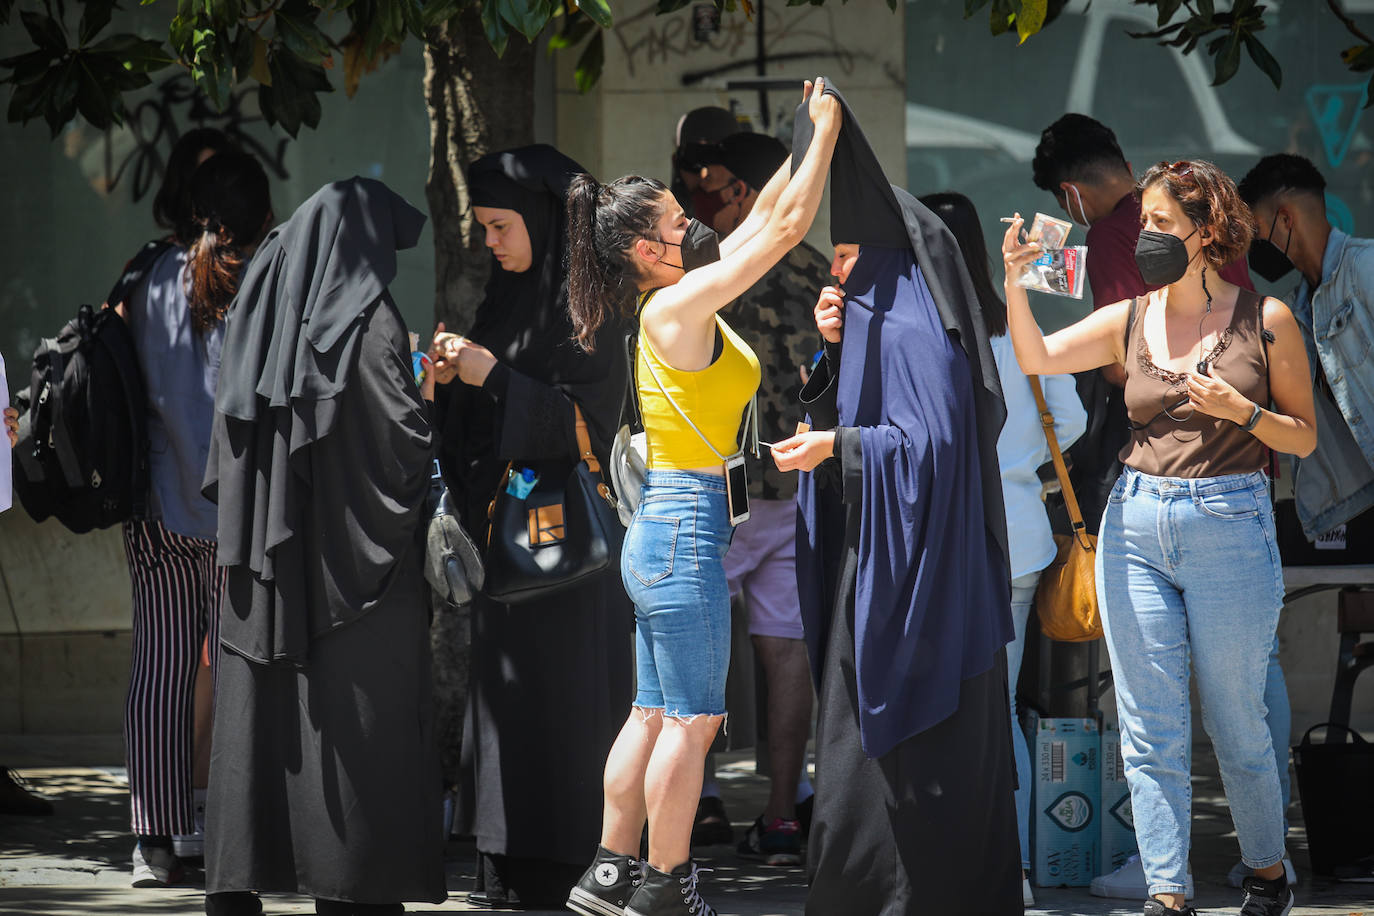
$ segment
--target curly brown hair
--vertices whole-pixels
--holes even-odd
[[[1149,188],[1160,186],[1178,203],[1185,214],[1199,229],[1205,229],[1211,237],[1211,244],[1202,248],[1202,258],[1214,270],[1219,270],[1247,253],[1255,233],[1254,219],[1251,210],[1240,196],[1235,184],[1228,175],[1214,164],[1203,160],[1183,160],[1173,163],[1159,162],[1147,170],[1135,186],[1138,198]]]

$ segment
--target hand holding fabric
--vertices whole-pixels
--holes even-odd
[[[434,337],[426,354],[432,365],[429,375],[439,384],[449,384],[458,373],[457,361],[451,359],[450,346],[460,336],[446,331],[444,323],[440,321],[436,327]]]
[[[803,99],[809,101],[808,110],[809,118],[821,133],[837,132],[841,121],[841,109],[839,101],[835,95],[824,93],[825,81],[823,77],[817,77],[816,81],[805,81]]]
[[[16,409],[12,407],[8,407],[3,410],[4,424],[11,449],[17,445],[18,435],[18,413]]]
[[[822,338],[829,343],[840,343],[842,339],[844,296],[843,287],[827,286],[821,292],[814,309],[815,321]]]

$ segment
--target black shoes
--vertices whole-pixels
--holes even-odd
[[[733,840],[733,833],[730,820],[721,799],[715,796],[704,796],[700,799],[694,820],[690,842],[692,846],[704,846],[730,844]]]
[[[649,865],[645,866],[646,877],[624,911],[625,916],[717,916],[717,912],[704,901],[698,890],[698,873],[710,870],[700,868],[689,860],[667,874]]]
[[[637,858],[613,853],[599,845],[596,858],[570,893],[566,904],[569,909],[583,916],[625,916],[627,906],[632,896],[644,882],[644,864]]]
[[[1288,916],[1294,905],[1295,897],[1284,876],[1271,881],[1252,876],[1244,879],[1242,886],[1245,894],[1239,916]]]
[[[1199,916],[1194,908],[1185,906],[1181,909],[1172,909],[1156,898],[1152,897],[1145,902],[1142,916]]]

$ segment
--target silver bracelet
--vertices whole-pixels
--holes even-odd
[[[1260,405],[1256,403],[1249,419],[1241,428],[1248,432],[1252,431],[1257,424],[1263,411]]]

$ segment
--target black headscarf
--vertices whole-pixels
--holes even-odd
[[[304,664],[313,638],[378,607],[414,552],[432,452],[428,422],[413,380],[404,326],[386,288],[396,274],[396,252],[416,244],[425,216],[379,181],[356,177],[324,186],[268,237],[253,258],[228,315],[204,493],[219,504],[218,561],[230,569],[220,642],[251,661]]]
[[[440,455],[446,479],[460,501],[466,526],[477,537],[485,530],[486,510],[506,461],[575,460],[576,452],[571,402],[578,405],[587,420],[594,450],[605,462],[619,412],[625,377],[624,327],[611,321],[598,334],[594,353],[587,354],[576,344],[568,306],[565,263],[567,244],[566,196],[573,178],[586,170],[552,147],[541,144],[490,154],[469,165],[468,181],[473,205],[513,210],[521,215],[531,242],[532,266],[520,274],[503,269],[493,255],[490,276],[467,337],[490,350],[499,363],[481,389],[456,380],[437,389],[436,400],[442,435]],[[519,422],[505,422],[506,416],[518,416]]]

